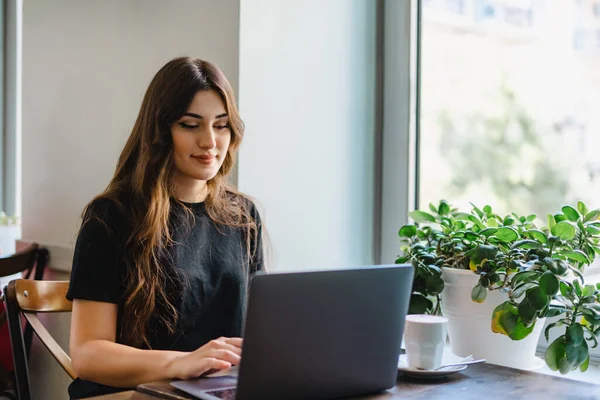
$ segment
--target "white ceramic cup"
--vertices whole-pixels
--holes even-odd
[[[441,316],[416,314],[414,315],[407,315],[405,323],[404,336],[406,354],[409,367],[430,369],[434,369],[441,366],[443,353],[447,335],[447,329],[448,321],[446,317]]]

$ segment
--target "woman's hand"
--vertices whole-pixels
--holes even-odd
[[[211,341],[194,351],[173,359],[168,365],[169,375],[174,378],[183,380],[195,378],[212,371],[225,369],[240,363],[241,355],[242,339],[222,337]]]

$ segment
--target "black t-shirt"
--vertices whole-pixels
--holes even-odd
[[[172,200],[169,223],[174,244],[165,250],[165,263],[180,283],[179,288],[182,292],[175,305],[180,315],[175,334],[170,334],[156,321],[150,321],[151,331],[149,337],[151,349],[159,350],[193,351],[211,340],[222,336],[231,337],[241,337],[248,278],[251,274],[262,269],[263,260],[260,239],[260,217],[252,204],[249,211],[259,226],[258,241],[251,241],[251,252],[256,252],[252,262],[248,262],[244,230],[216,224],[208,217],[205,203],[182,203]],[[98,200],[92,206],[90,211],[95,218],[87,219],[81,229],[76,243],[69,288],[67,295],[68,300],[82,299],[118,304],[117,343],[123,343],[119,335],[122,320],[127,264],[123,247],[131,230],[120,208],[110,200]],[[84,398],[126,390],[76,378],[69,387],[70,398]],[[187,207],[193,212],[194,218],[187,217],[182,207]]]

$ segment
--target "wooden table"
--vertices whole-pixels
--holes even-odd
[[[399,376],[396,387],[380,394],[359,397],[355,400],[410,399],[428,400],[447,399],[474,400],[489,399],[534,400],[538,399],[543,400],[559,399],[564,400],[579,399],[592,400],[596,399],[600,400],[600,385],[593,384],[526,371],[489,364],[479,364],[471,366],[464,371],[439,380],[420,380]],[[130,391],[117,394],[95,397],[94,400],[156,400],[157,397],[134,391]],[[157,382],[152,385],[173,395],[178,395],[180,399],[194,399],[184,393],[170,387],[167,382]]]

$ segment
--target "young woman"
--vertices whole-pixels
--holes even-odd
[[[132,132],[120,156],[114,176],[106,189],[86,206],[75,250],[68,297],[73,303],[70,348],[73,366],[78,378],[68,387],[71,398],[83,398],[132,388],[141,383],[170,378],[186,379],[239,364],[242,344],[241,333],[248,277],[264,267],[261,246],[261,222],[256,209],[249,199],[227,185],[227,177],[232,168],[243,134],[243,125],[239,116],[231,86],[221,71],[211,63],[198,59],[178,58],[169,62],[156,74],[147,90]]]

